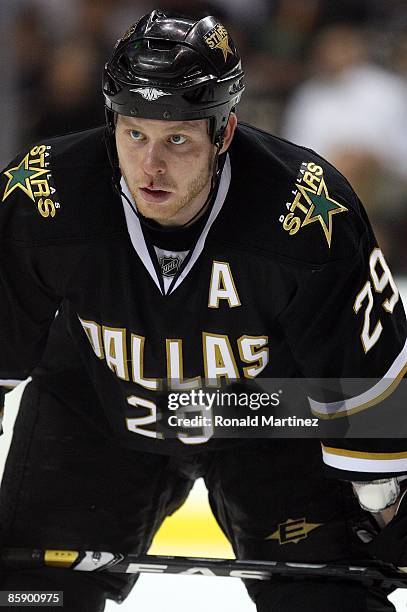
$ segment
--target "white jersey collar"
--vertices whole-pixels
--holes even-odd
[[[139,218],[136,216],[126,198],[127,197],[133,204],[136,207],[134,200],[123,177],[121,179],[121,188],[126,197],[121,197],[129,235],[134,249],[159,290],[162,292],[161,285],[157,275],[156,268],[153,263],[146,243]],[[229,188],[231,180],[231,167],[229,155],[227,155],[220,179],[217,195],[206,223],[197,242],[196,243],[191,257],[188,263],[172,287],[170,293],[173,293],[176,289],[183,281],[189,273],[203,250],[207,236],[211,227],[218,215],[225,201]]]

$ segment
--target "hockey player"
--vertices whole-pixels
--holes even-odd
[[[403,440],[324,440],[322,450],[318,439],[208,439],[189,435],[167,436],[157,421],[168,393],[261,378],[375,379],[380,382],[352,396],[329,398],[314,385],[310,404],[316,414],[346,416],[361,409],[379,410],[385,397],[398,392],[407,362],[405,319],[400,297],[384,257],[376,243],[363,208],[346,180],[318,154],[236,121],[235,110],[244,88],[240,59],[226,28],[211,16],[195,21],[154,11],[126,31],[105,68],[103,88],[108,126],[41,141],[20,154],[1,175],[0,238],[0,378],[5,389],[32,375],[23,395],[1,490],[0,518],[5,546],[146,552],[162,520],[183,503],[196,477],[204,476],[213,512],[239,558],[317,562],[383,558],[401,566],[405,560],[403,511],[392,519],[400,493],[399,477],[407,472],[407,449]],[[394,610],[383,590],[345,582],[273,580],[246,584],[259,612]],[[63,590],[65,611],[102,611],[107,597],[122,602],[135,582],[134,575],[72,572],[62,569],[3,571],[1,590]],[[382,517],[382,532],[373,516]]]

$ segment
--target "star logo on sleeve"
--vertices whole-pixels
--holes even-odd
[[[332,219],[333,215],[345,212],[349,209],[330,197],[328,191],[324,178],[322,178],[319,184],[316,192],[304,185],[298,184],[296,186],[309,205],[309,208],[305,218],[302,223],[302,227],[315,222],[320,223],[329,246],[331,246],[332,232]]]
[[[27,154],[22,160],[19,165],[4,172],[8,179],[9,179],[4,192],[2,200],[3,202],[15,189],[20,189],[35,202],[31,184],[31,181],[43,175],[47,175],[49,171],[47,169],[30,167],[29,160],[30,154]]]

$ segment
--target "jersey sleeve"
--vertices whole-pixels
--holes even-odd
[[[58,242],[58,219],[56,215],[56,190],[51,182],[46,145],[31,148],[28,154],[17,157],[0,175],[0,336],[1,340],[0,363],[0,387],[10,388],[27,378],[40,359],[45,347],[48,332],[64,295],[65,285],[75,263],[75,253],[65,242],[62,247]]]
[[[62,297],[52,288],[46,286],[43,279],[39,276],[41,263],[38,259],[33,249],[13,246],[4,241],[0,246],[0,336],[2,340],[2,349],[0,353],[0,385],[12,387],[27,378],[41,356],[46,342],[47,334]]]
[[[321,419],[343,421],[364,417],[364,437],[354,438],[345,433],[342,438],[333,437],[322,441],[323,459],[331,475],[353,480],[373,479],[383,475],[407,472],[407,440],[399,437],[376,438],[369,432],[378,431],[369,425],[370,414],[377,424],[378,413],[385,419],[396,419],[392,424],[395,433],[404,420],[393,408],[395,403],[406,405],[407,343],[406,319],[400,294],[384,256],[377,244],[368,221],[365,216],[358,248],[350,252],[348,257],[314,266],[295,269],[297,291],[280,319],[300,377],[305,379],[312,413]]]

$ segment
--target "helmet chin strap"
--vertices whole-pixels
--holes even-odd
[[[194,223],[212,203],[220,180],[223,164],[219,164],[220,151],[223,145],[223,137],[217,139],[215,144],[216,150],[213,163],[210,191],[204,203],[198,211],[194,214],[192,218],[182,225],[176,226],[164,226],[142,215],[123,191],[121,187],[121,178],[122,176],[118,162],[116,150],[111,140],[114,138],[112,127],[110,126],[105,128],[104,139],[110,165],[112,169],[112,179],[113,185],[117,193],[127,201],[133,212],[144,226],[155,231],[168,232],[188,227]]]

